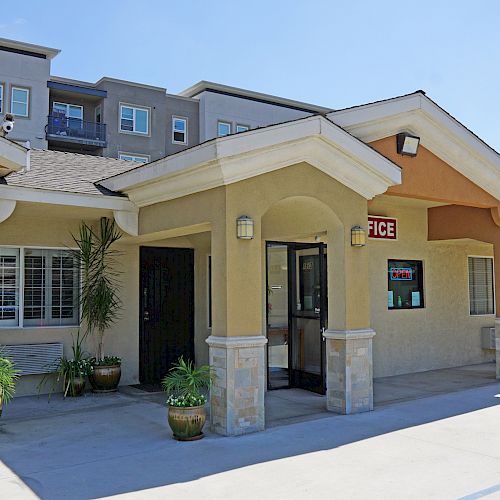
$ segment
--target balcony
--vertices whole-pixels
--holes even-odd
[[[50,115],[48,118],[48,123],[46,127],[46,137],[48,141],[78,144],[82,145],[91,146],[98,148],[102,147],[106,147],[106,124],[86,121],[77,118],[73,118],[62,116],[54,116]]]

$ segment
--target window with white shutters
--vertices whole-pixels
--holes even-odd
[[[79,301],[80,275],[77,259],[68,250],[54,249],[14,248],[0,248],[0,327],[22,326],[29,327],[52,326],[79,326]]]
[[[469,288],[470,315],[481,315],[494,314],[494,284],[493,261],[492,257],[468,257]]]

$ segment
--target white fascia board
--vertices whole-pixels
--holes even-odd
[[[53,191],[5,185],[0,185],[0,199],[27,202],[72,206],[110,210],[136,211],[138,209],[131,201],[124,197],[114,196],[106,196],[90,195],[74,193]]]
[[[421,144],[485,191],[500,200],[500,155],[483,142],[469,130],[423,94],[416,94],[378,103],[332,113],[328,115],[331,120],[345,128],[352,134],[365,142],[370,142],[397,134],[402,131],[409,131],[420,137]]]
[[[245,133],[217,139],[206,144],[100,182],[107,189],[126,192],[131,200],[139,206],[144,206],[229,184],[302,162],[306,162],[318,168],[368,199],[386,191],[388,187],[401,182],[401,171],[399,167],[325,118],[316,116]]]
[[[18,144],[4,138],[0,137],[0,166],[7,170],[6,174],[10,172],[17,172],[28,166],[29,156],[29,150],[26,148]]]

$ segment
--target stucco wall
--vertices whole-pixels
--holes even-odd
[[[205,91],[195,97],[200,100],[200,142],[201,142],[217,137],[217,124],[219,120],[232,123],[232,133],[236,132],[235,128],[236,124],[244,125],[254,128],[310,116],[312,113],[307,112],[286,107],[228,95]]]
[[[49,105],[49,91],[47,86],[50,70],[50,60],[0,50],[0,82],[4,87],[4,101],[0,115],[10,111],[11,86],[25,87],[30,89],[29,106],[29,117],[15,117],[15,127],[8,137],[13,140],[20,141],[30,141],[32,148],[47,148],[45,137],[45,127],[47,120]]]
[[[494,316],[469,316],[467,256],[471,255],[480,256],[492,256],[492,245],[471,241],[459,241],[427,242],[427,209],[414,201],[414,206],[404,206],[412,203],[396,198],[387,201],[377,200],[370,204],[369,213],[373,215],[381,215],[398,218],[399,232],[399,241],[381,241],[369,240],[369,270],[372,326],[377,333],[373,342],[373,364],[375,377],[387,376],[491,361],[495,358],[490,352],[481,350],[481,326],[494,326]],[[424,268],[424,288],[425,308],[409,310],[387,310],[387,259],[409,259],[422,260]]]

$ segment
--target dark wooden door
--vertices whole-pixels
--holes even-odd
[[[194,254],[192,249],[187,249],[152,247],[140,247],[140,254],[140,350],[139,354],[140,366],[140,382],[144,384],[155,384],[161,381],[173,363],[182,355],[186,359],[194,360]]]

